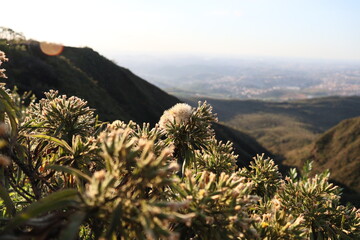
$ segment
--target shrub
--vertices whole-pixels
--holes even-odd
[[[112,123],[100,123],[85,101],[76,97],[59,96],[57,91],[45,92],[45,98],[26,107],[19,104],[19,97],[1,87],[0,92],[0,121],[0,199],[0,239],[310,239],[360,239],[360,213],[357,209],[339,204],[340,189],[328,182],[329,172],[309,177],[310,165],[306,165],[302,177],[298,177],[294,168],[284,180],[273,161],[259,154],[248,168],[238,169],[235,164],[237,156],[233,154],[232,143],[217,142],[210,124],[217,119],[208,103],[200,103],[196,109],[184,104],[179,104],[164,112],[158,125],[152,128],[149,124],[139,125],[133,122],[126,123],[119,120]]]

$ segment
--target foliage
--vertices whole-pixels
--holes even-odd
[[[26,117],[22,125],[23,129],[27,129],[33,134],[43,134],[63,139],[69,143],[72,139],[72,137],[76,135],[84,137],[88,137],[94,134],[95,119],[93,110],[88,107],[86,102],[79,98],[73,96],[69,98],[65,95],[59,96],[57,91],[51,90],[45,94],[45,98],[36,103],[29,104],[28,112],[25,113]]]
[[[237,156],[233,154],[232,143],[217,142],[210,123],[217,120],[210,105],[201,102],[196,109],[182,103],[166,111],[155,128],[146,123],[141,126],[133,122],[126,123],[118,120],[111,123],[100,123],[85,101],[76,97],[59,96],[57,91],[46,92],[44,98],[27,106],[21,106],[20,96],[1,88],[1,92],[0,159],[0,239],[310,239],[358,239],[360,235],[360,212],[355,208],[339,205],[340,190],[328,182],[329,172],[312,177],[308,174],[311,166],[307,164],[300,178],[294,168],[284,180],[273,161],[259,154],[248,168],[237,169],[235,164]]]
[[[193,217],[189,221],[179,225],[174,229],[181,233],[181,239],[233,239],[237,237],[249,239],[254,239],[259,237],[253,226],[255,220],[250,217],[251,208],[258,201],[258,196],[250,195],[252,183],[246,183],[244,178],[238,177],[236,173],[230,174],[223,172],[218,176],[216,174],[206,171],[195,173],[190,170],[187,170],[184,182],[177,186],[176,193],[176,200],[188,201],[188,207],[182,210]]]
[[[340,188],[328,182],[328,180],[330,175],[328,171],[318,174],[311,178],[308,176],[311,169],[311,163],[307,163],[304,167],[303,175],[301,178],[297,178],[297,174],[295,170],[291,170],[290,177],[286,178],[287,183],[278,193],[282,205],[288,209],[296,216],[302,215],[304,218],[304,224],[310,231],[310,237],[313,239],[338,239],[356,237],[360,232],[360,223],[356,220],[359,216],[356,217],[356,209],[348,206],[342,206],[339,204],[340,196]],[[359,210],[357,214],[359,215]]]
[[[278,167],[271,158],[264,159],[264,155],[257,155],[253,162],[250,163],[249,170],[245,168],[239,171],[239,175],[246,177],[251,180],[254,184],[253,193],[264,198],[272,198],[277,191],[282,181],[281,179],[282,177],[278,170]]]
[[[274,154],[278,160],[282,160],[280,164],[300,168],[308,159],[314,162],[313,171],[318,173],[328,168],[331,172],[331,181],[336,181],[344,188],[343,199],[351,202],[358,207],[360,206],[360,177],[359,172],[360,168],[359,153],[360,140],[359,135],[360,97],[356,96],[343,97],[334,96],[329,97],[283,102],[248,100],[229,100],[207,99],[219,115],[221,122],[248,134],[257,140],[263,146]]]

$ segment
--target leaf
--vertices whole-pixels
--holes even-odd
[[[57,171],[61,171],[74,175],[78,177],[80,177],[88,181],[91,181],[91,177],[85,174],[79,170],[68,166],[54,165],[53,165],[46,166],[46,169],[52,169]]]
[[[17,120],[15,108],[11,106],[8,102],[3,102],[3,103],[5,107],[5,111],[7,114],[7,115],[9,118],[11,126],[11,132],[12,136],[15,136],[17,133],[17,128],[18,122]]]
[[[59,237],[60,240],[67,240],[76,239],[76,237],[78,234],[80,225],[81,225],[86,216],[86,213],[84,212],[77,212],[74,214],[70,216],[69,222],[66,227],[61,233]]]
[[[9,118],[11,125],[11,132],[12,136],[15,136],[17,132],[17,123],[18,125],[17,116],[18,110],[15,105],[14,105],[12,100],[6,92],[2,89],[0,89],[0,103],[2,106],[1,113],[2,111],[1,117],[2,121],[4,120],[3,117],[4,117],[3,112],[6,112]]]
[[[6,207],[8,213],[12,216],[14,216],[16,212],[15,206],[14,205],[11,199],[7,190],[0,184],[0,196],[3,200]]]
[[[106,238],[109,239],[111,239],[110,238],[116,230],[118,228],[122,229],[121,228],[122,224],[121,223],[122,209],[122,205],[120,202],[115,209],[114,208],[113,212],[110,217],[110,222],[108,228],[108,230],[106,234]]]
[[[12,229],[30,219],[53,210],[59,209],[63,209],[71,205],[75,206],[77,202],[75,199],[78,193],[78,191],[74,189],[66,189],[61,191],[53,193],[38,201],[33,203],[29,206],[21,213],[16,216],[9,224],[7,227],[7,230]]]
[[[57,144],[67,150],[71,153],[73,154],[73,149],[69,146],[67,142],[63,140],[57,138],[42,134],[26,134],[25,136],[27,137],[40,138],[44,139],[49,140]]]

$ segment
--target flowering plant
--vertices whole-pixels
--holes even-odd
[[[301,177],[297,177],[297,172],[294,168],[284,179],[273,160],[258,154],[248,168],[239,169],[236,165],[237,156],[233,152],[232,144],[217,141],[211,123],[218,120],[207,103],[199,103],[197,108],[181,103],[165,111],[158,124],[151,128],[149,124],[139,125],[133,122],[126,123],[119,120],[109,123],[99,123],[92,109],[87,106],[87,102],[79,98],[60,95],[55,91],[45,92],[45,98],[20,109],[15,101],[17,97],[0,87],[0,203],[0,239],[297,239],[360,239],[360,213],[358,209],[340,204],[340,189],[328,182],[329,172],[310,177],[310,165],[305,166]],[[1,61],[5,61],[5,55],[0,53]]]

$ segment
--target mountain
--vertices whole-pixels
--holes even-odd
[[[101,120],[110,121],[118,119],[125,121],[132,120],[139,123],[148,122],[154,125],[166,109],[182,101],[168,94],[137,76],[127,69],[119,66],[89,48],[83,48],[65,47],[59,56],[47,56],[40,50],[39,43],[34,41],[29,42],[8,44],[0,39],[0,49],[6,52],[9,61],[4,66],[7,70],[7,87],[17,86],[20,92],[31,91],[39,98],[43,97],[43,92],[53,89],[59,90],[60,94],[75,95],[88,101],[90,107],[95,108]],[[214,124],[217,138],[224,141],[230,140],[234,143],[235,151],[239,156],[239,165],[243,166],[248,164],[254,155],[264,153],[271,157],[271,153],[249,136],[237,130],[218,124]]]
[[[110,120],[121,119],[126,121],[133,120],[137,122],[149,122],[153,124],[157,122],[164,110],[179,102],[179,100],[140,78],[127,69],[118,66],[98,53],[89,48],[81,48],[65,47],[60,56],[48,56],[41,52],[38,42],[28,42],[25,44],[18,44],[12,45],[0,44],[0,48],[5,51],[10,61],[6,64],[8,79],[7,84],[10,88],[16,85],[21,92],[31,90],[36,96],[41,97],[44,91],[51,89],[57,89],[61,94],[74,95],[86,99],[91,107],[96,109],[102,120]]]

